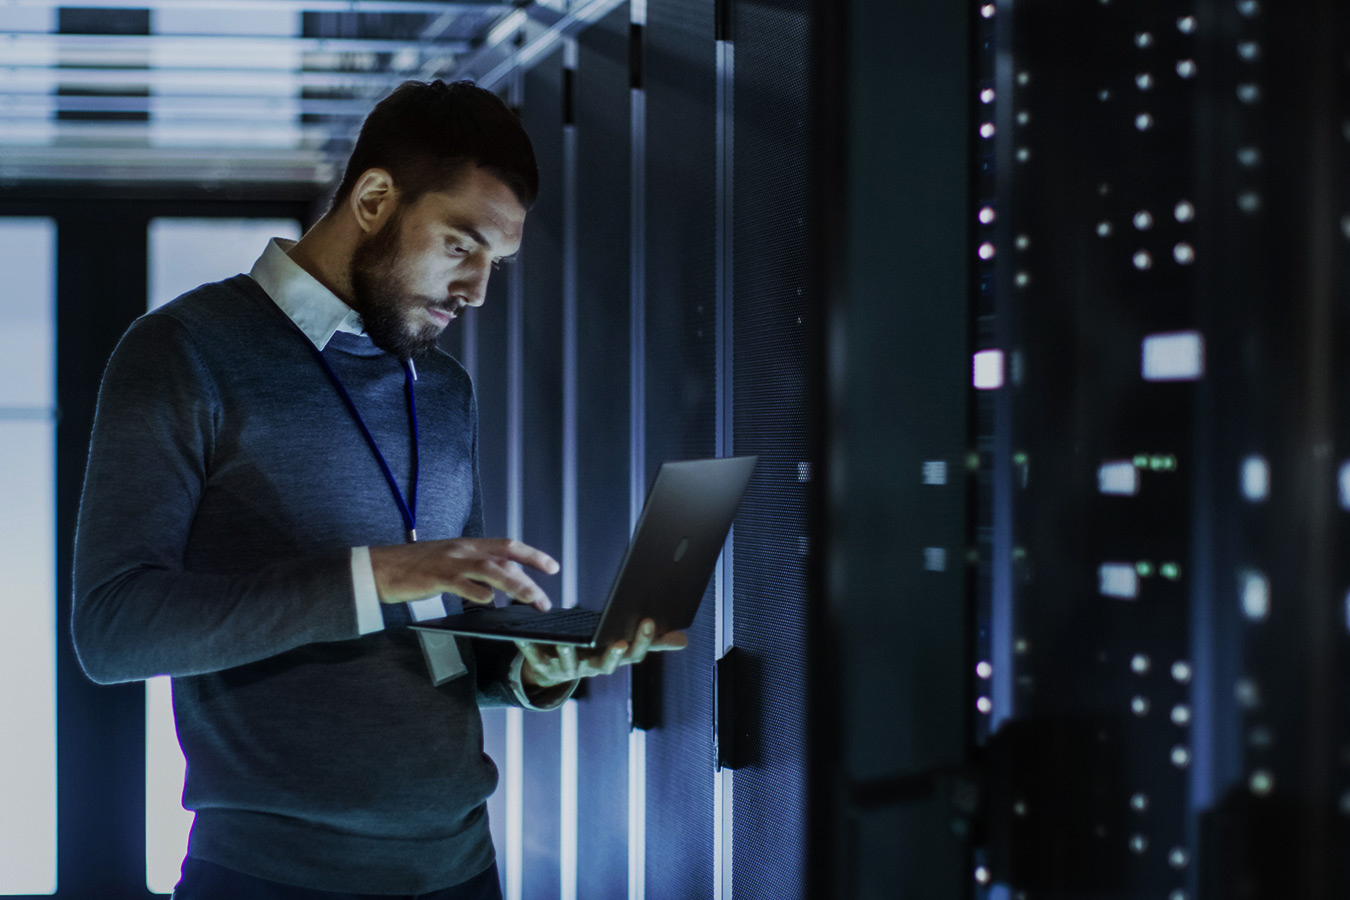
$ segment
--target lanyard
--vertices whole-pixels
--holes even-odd
[[[305,342],[311,349],[345,403],[354,420],[360,428],[379,464],[404,521],[408,542],[417,542],[416,521],[416,506],[418,475],[418,433],[414,389],[414,376],[409,360],[400,360],[405,371],[412,442],[412,464],[409,499],[405,502],[394,476],[373,435],[364,421],[351,396],[318,347],[305,335]]]

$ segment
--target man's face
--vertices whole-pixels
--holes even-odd
[[[362,317],[366,332],[377,346],[403,358],[418,356],[433,349],[443,329],[467,306],[480,306],[484,300],[489,274],[498,262],[515,254],[519,248],[526,211],[509,188],[495,177],[471,166],[452,189],[425,193],[410,204],[398,203],[388,219],[356,249],[350,262],[353,307]]]

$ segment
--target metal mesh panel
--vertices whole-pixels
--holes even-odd
[[[716,377],[715,232],[715,79],[714,4],[709,0],[667,0],[649,3],[644,52],[647,99],[646,160],[646,466],[649,479],[664,460],[712,456],[715,448]],[[712,881],[713,818],[712,699],[709,672],[713,662],[715,609],[710,590],[689,633],[690,649],[661,659],[661,726],[647,735],[647,797],[646,886],[648,898],[702,896]]]
[[[629,212],[629,10],[625,4],[579,35],[576,82],[577,226],[577,452],[578,604],[596,609],[604,601],[628,540],[630,219]],[[619,677],[591,679],[578,709],[578,795],[577,896],[589,900],[616,900],[627,897],[627,830],[628,678]]]
[[[524,284],[522,419],[522,540],[559,558],[562,544],[562,306],[559,286],[562,282],[562,57],[559,49],[525,75],[523,121],[534,145],[541,181],[541,195],[530,213],[520,259]],[[524,896],[557,897],[560,886],[560,716],[527,714],[524,720]],[[529,572],[556,603],[561,602],[561,577]]]
[[[753,681],[752,764],[735,772],[733,883],[737,898],[797,897],[804,891],[806,779],[806,614],[805,575],[807,486],[814,473],[807,444],[812,423],[807,380],[812,321],[807,293],[806,188],[807,2],[736,5],[734,25],[735,81],[733,253],[734,453],[759,453],[760,461],[736,522],[734,565],[734,642],[752,661],[746,673]]]

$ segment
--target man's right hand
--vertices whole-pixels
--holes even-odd
[[[531,604],[542,611],[551,608],[551,603],[543,591],[521,568],[522,562],[551,575],[559,571],[559,564],[545,553],[516,540],[491,538],[456,538],[370,548],[370,557],[379,598],[384,603],[403,603],[449,592],[475,604],[490,604],[493,598],[493,589],[501,590],[515,601]]]

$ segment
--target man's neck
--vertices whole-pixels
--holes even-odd
[[[349,273],[350,260],[354,246],[349,236],[342,234],[343,229],[327,215],[318,222],[298,241],[286,251],[289,258],[350,307],[353,295]]]

